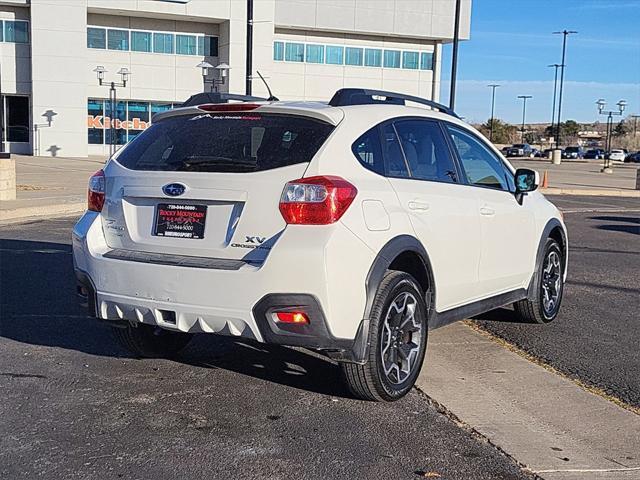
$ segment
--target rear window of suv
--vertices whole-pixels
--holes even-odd
[[[322,121],[305,117],[273,114],[260,114],[247,112],[240,114],[214,114],[184,115],[167,118],[154,124],[128,144],[116,157],[117,162],[129,169],[151,171],[186,171],[242,173],[264,171],[310,161],[335,127]]]

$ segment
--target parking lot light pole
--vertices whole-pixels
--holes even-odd
[[[558,64],[552,64],[547,67],[554,67],[555,70],[554,75],[554,82],[553,101],[552,110],[551,131],[552,136],[554,132],[555,120],[555,115],[556,105],[557,93],[558,73],[558,69],[564,65]]]
[[[534,98],[530,95],[520,95],[516,98],[522,99],[523,101],[523,113],[522,117],[521,138],[521,142],[524,143],[525,128],[526,108],[526,101],[531,98]]]
[[[599,99],[596,103],[598,107],[598,115],[607,115],[605,150],[605,161],[601,173],[613,173],[612,165],[610,157],[611,151],[611,139],[613,128],[613,115],[622,116],[627,104],[626,100],[620,100],[616,105],[618,108],[617,112],[616,110],[605,111],[606,103],[605,99]]]
[[[459,44],[459,31],[461,0],[456,0],[455,7],[453,48],[450,93],[450,107],[453,111],[455,108],[456,86],[458,52]]]
[[[117,144],[115,132],[116,130],[115,126],[117,101],[117,96],[116,87],[126,88],[127,83],[130,72],[127,67],[123,67],[117,72],[121,77],[121,82],[110,82],[106,85],[109,89],[110,119],[110,143],[110,157],[115,154]],[[104,86],[104,75],[108,71],[102,66],[97,66],[93,71],[96,73],[99,85]]]
[[[493,142],[494,121],[495,99],[495,94],[496,88],[500,87],[500,85],[498,84],[491,84],[487,86],[491,88],[492,88],[492,97],[491,108],[490,129],[490,141]]]
[[[561,118],[562,102],[563,94],[564,74],[566,66],[566,50],[567,36],[571,34],[577,34],[577,31],[569,31],[565,29],[565,30],[557,32],[553,32],[553,34],[562,34],[563,37],[562,59],[560,64],[561,72],[558,105],[557,127],[556,130],[556,149],[558,149],[560,144],[560,130]]]

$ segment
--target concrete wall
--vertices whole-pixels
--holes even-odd
[[[433,72],[428,70],[411,70],[392,68],[332,65],[273,61],[270,85],[277,97],[284,99],[319,100],[328,100],[336,90],[346,87],[363,87],[390,90],[431,98],[433,94]],[[434,53],[435,44],[429,40],[407,40],[391,37],[328,33],[309,31],[276,29],[275,40],[375,48],[386,49],[408,50]]]
[[[105,83],[112,81],[121,81],[117,71],[124,66],[131,72],[127,88],[118,88],[118,97],[122,99],[181,102],[194,93],[203,89],[201,70],[195,67],[204,57],[185,55],[175,55],[139,52],[93,49],[87,49],[87,62],[84,68],[88,93],[91,98],[108,98],[107,87],[98,85],[96,74],[93,70],[100,64],[109,71],[105,75]],[[219,24],[196,22],[187,22],[165,19],[107,15],[89,13],[87,24],[93,26],[168,32],[203,34],[214,36],[219,36]],[[214,65],[218,63],[218,57],[206,57],[207,61]]]
[[[30,44],[25,44],[2,42],[0,45],[0,81],[1,79],[0,92],[3,95],[25,95],[27,96],[31,94],[31,49]],[[2,5],[0,8],[0,19],[7,20],[30,20],[29,9],[25,8],[16,7],[12,5]],[[6,150],[13,153],[24,154],[31,154],[31,143],[6,143],[5,145]]]
[[[450,40],[453,36],[455,0],[277,0],[274,20],[277,26],[298,29],[357,33],[439,40]],[[462,39],[469,39],[471,0],[462,0],[460,34]]]

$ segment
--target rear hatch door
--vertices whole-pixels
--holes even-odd
[[[303,176],[308,164],[320,149],[335,127],[330,123],[306,116],[277,113],[262,113],[258,110],[243,112],[200,112],[171,116],[155,123],[124,148],[106,168],[106,200],[103,212],[103,227],[108,247],[134,252],[262,261],[286,225],[279,211],[278,204],[285,183]]]

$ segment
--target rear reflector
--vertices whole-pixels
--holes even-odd
[[[288,312],[277,312],[274,314],[276,322],[291,324],[309,324],[310,322],[308,317],[306,313],[302,312],[286,311]]]
[[[105,200],[105,175],[102,169],[96,172],[89,180],[88,191],[88,196],[87,198],[88,202],[87,209],[91,211],[101,212],[103,208]]]
[[[357,188],[339,176],[317,176],[291,181],[286,184],[280,200],[279,209],[287,224],[325,225],[337,222],[352,203],[357,193]]]
[[[257,104],[245,103],[228,103],[226,104],[209,104],[199,105],[197,108],[204,111],[213,112],[227,112],[248,111],[253,110],[261,106]]]

